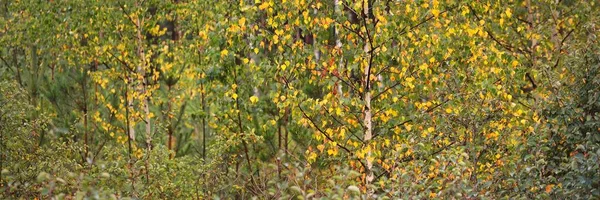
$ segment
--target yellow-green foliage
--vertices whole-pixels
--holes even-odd
[[[51,1],[11,1],[0,4],[0,77],[2,83],[1,125],[2,141],[2,198],[88,197],[93,198],[188,199],[220,197],[238,199],[309,198],[498,199],[564,198],[587,199],[600,197],[599,137],[600,117],[598,17],[600,8],[597,1],[508,0],[504,1],[406,0],[282,0],[190,1],[130,0],[117,1],[55,0]]]

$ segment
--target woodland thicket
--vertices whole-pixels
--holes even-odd
[[[0,198],[9,199],[264,199],[599,199],[600,192],[600,2],[569,0],[264,0],[3,0],[0,6]]]

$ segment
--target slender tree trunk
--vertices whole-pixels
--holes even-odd
[[[166,120],[168,124],[167,128],[168,140],[168,144],[167,144],[169,152],[169,158],[172,159],[173,157],[173,153],[170,152],[173,150],[173,127],[172,122],[173,124],[171,117],[170,117],[172,106],[170,99],[171,90],[171,86],[168,86],[167,89],[167,96],[169,100],[167,101],[167,105]]]
[[[537,45],[537,41],[533,34],[534,32],[535,24],[535,20],[531,0],[527,0],[526,2],[528,14],[528,18],[527,19],[529,23],[529,25],[527,28],[531,38],[530,39],[531,44],[530,49],[530,58],[532,63],[531,64],[532,68],[534,68],[536,64],[536,56],[535,54]]]
[[[318,63],[319,63],[320,57],[320,52],[318,46],[318,39],[315,34],[310,37],[313,39],[312,46],[313,44],[313,51],[315,58],[315,62]],[[314,9],[314,14],[316,15],[318,11],[318,9]],[[314,34],[311,32],[307,33],[310,34]]]
[[[341,72],[343,71],[344,63],[343,55],[342,51],[342,43],[339,34],[339,30],[334,26],[336,25],[332,25],[334,29],[335,45],[336,50],[339,51],[339,58],[338,71]],[[343,17],[343,13],[339,7],[339,0],[334,0],[334,8],[335,14],[333,15],[338,15],[342,17]],[[342,84],[336,84],[338,85],[337,89],[340,96],[340,97],[343,96],[343,88]]]
[[[287,125],[287,121],[286,120],[286,125],[284,127],[284,148],[283,146],[284,150],[284,154],[287,154],[288,150],[289,140],[289,133]]]
[[[369,85],[366,85],[365,89],[364,100],[365,105],[364,112],[364,122],[366,130],[365,129],[364,138],[364,143],[369,146],[369,143],[372,138],[372,126],[371,97]],[[367,151],[366,161],[366,165],[367,169],[365,169],[367,174],[366,179],[366,184],[370,184],[373,179],[374,179],[372,169],[373,164],[372,163],[370,159],[369,159],[371,155],[371,151]],[[369,74],[368,72],[370,67],[368,65],[367,68],[365,75],[365,79],[369,79]]]
[[[252,183],[255,184],[251,162],[250,160],[248,146],[246,140],[246,136],[243,130],[242,120],[241,116],[241,112],[239,104],[239,98],[235,98],[235,104],[237,111],[238,125],[239,131],[242,137],[242,143],[246,160],[250,174],[251,180]],[[236,85],[237,83],[237,71],[238,70],[234,69],[234,81]],[[234,93],[238,94],[238,88],[236,88]]]
[[[284,153],[285,155],[288,151],[289,137],[288,125],[290,118],[290,110],[289,106],[285,108],[284,125],[283,127],[284,131],[284,149]]]
[[[97,97],[98,91],[98,84],[94,83],[93,84],[93,80],[92,83],[94,87],[94,98],[92,105],[94,108],[94,110],[97,110],[98,108],[98,95]],[[93,67],[95,67],[91,70],[96,71],[98,68],[98,62],[96,58],[95,58],[93,63]],[[95,140],[95,134],[91,134],[90,137],[90,141],[94,142]],[[93,132],[96,130],[94,129],[91,131]],[[95,159],[95,156],[94,157]]]
[[[30,100],[32,105],[36,106],[40,106],[38,104],[38,87],[39,87],[37,82],[38,80],[38,76],[39,70],[37,52],[37,47],[36,45],[32,45],[30,49],[30,54],[31,58],[30,65],[30,82],[29,80],[31,90],[30,95],[31,99]]]
[[[169,159],[172,159],[174,153],[170,152],[173,150],[173,145],[172,147],[173,141],[173,134],[171,128],[168,128],[168,145],[169,155]]]
[[[128,122],[127,125],[128,138],[135,139],[135,128],[134,128],[132,123]],[[133,109],[133,99],[126,97],[126,101],[127,103],[126,107],[126,111],[128,114],[129,110]],[[129,84],[126,84],[126,87],[129,87]],[[129,80],[127,81],[133,81],[129,78],[128,78]],[[127,91],[126,91],[127,94],[129,92]],[[129,118],[126,119],[129,120]],[[128,90],[128,88],[126,89]]]
[[[364,47],[364,52],[368,61],[367,65],[365,66],[364,73],[364,101],[365,105],[364,110],[364,119],[365,131],[363,140],[366,145],[370,145],[370,141],[372,138],[372,117],[370,77],[371,73],[372,62],[371,41],[371,37],[367,31],[367,35]],[[372,152],[368,151],[366,154],[366,167],[365,171],[366,175],[366,182],[365,180],[367,186],[372,183],[374,177],[372,169],[373,164],[371,160],[371,156]],[[368,6],[364,5],[366,4],[366,0],[363,3],[363,8],[366,17],[369,13]],[[367,188],[367,199],[373,194],[373,190]],[[365,19],[364,22],[365,29],[368,29]]]
[[[145,170],[146,174],[146,178],[147,184],[149,181],[149,160],[151,152],[152,146],[151,123],[149,106],[150,102],[150,95],[147,90],[148,81],[146,77],[146,71],[147,64],[145,51],[144,46],[144,39],[142,33],[142,28],[144,23],[145,22],[138,17],[135,22],[137,28],[136,32],[137,42],[137,55],[140,60],[140,62],[137,67],[137,72],[141,74],[142,79],[141,92],[143,100],[144,119],[145,125],[146,149]],[[136,7],[140,6],[136,0],[135,5]]]
[[[56,65],[55,64],[51,64],[51,80],[54,81],[55,73],[55,69]]]
[[[87,160],[89,149],[88,144],[89,146],[89,140],[88,121],[88,108],[86,83],[87,81],[87,73],[85,70],[83,73],[83,79],[81,83],[83,98],[83,103],[82,107],[84,120],[84,147],[85,157]]]
[[[23,87],[23,83],[22,79],[19,65],[18,60],[18,53],[16,48],[13,48],[12,51],[12,57],[14,64],[14,65],[16,69],[16,78],[20,86]]]
[[[176,12],[172,21],[173,28],[172,35],[172,40],[175,41],[179,41],[179,40],[181,37],[181,31],[179,30],[178,23],[178,18]],[[173,0],[173,4],[177,5],[179,2],[179,0]]]
[[[281,123],[282,125],[282,119],[280,118],[277,124],[278,141],[278,150],[281,150],[283,145],[282,144],[282,130],[281,125],[282,127]]]
[[[143,101],[144,118],[145,124],[146,144],[148,152],[149,153],[151,149],[152,144],[151,131],[151,123],[149,105],[150,104],[149,100],[150,96],[147,90],[148,81],[146,78],[146,70],[147,64],[145,52],[143,36],[142,32],[142,28],[144,24],[144,21],[137,17],[136,21],[137,31],[136,35],[137,39],[137,55],[140,60],[140,62],[137,66],[136,70],[142,78],[142,84],[140,88],[141,90]],[[136,3],[136,7],[139,6],[137,1]]]
[[[290,113],[291,111],[289,106],[287,107],[285,107],[285,111],[283,115],[283,136],[283,153],[286,154],[287,154],[288,150],[288,145],[290,141],[289,138],[290,135],[288,129],[288,125],[290,122]]]
[[[125,113],[126,121],[126,128],[128,133],[128,163],[129,167],[128,168],[130,173],[131,179],[131,183],[132,191],[135,191],[135,181],[134,176],[132,171],[133,169],[133,161],[131,156],[132,152],[132,141],[135,137],[133,130],[133,127],[131,127],[129,112],[130,106],[132,106],[128,93],[129,91],[129,84],[131,81],[128,75],[127,74],[129,69],[125,69],[125,80],[126,80],[124,96],[126,100],[127,104],[125,108],[126,115]],[[123,66],[126,67],[128,66]]]
[[[206,161],[206,139],[207,135],[206,128],[206,117],[208,113],[206,111],[205,95],[204,86],[202,82],[201,84],[201,99],[202,109],[204,113],[204,114],[202,117],[202,146],[203,150],[202,152],[203,160]]]

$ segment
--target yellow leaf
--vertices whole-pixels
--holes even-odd
[[[284,31],[280,29],[276,29],[278,30],[275,30],[275,34],[279,36],[283,35]]]
[[[333,156],[337,155],[338,151],[337,153],[337,150],[332,149],[328,149],[327,151],[328,155],[332,155]]]
[[[413,126],[407,123],[404,125],[407,130],[407,131],[411,131],[412,127]]]
[[[467,28],[467,34],[470,36],[472,36],[477,33],[478,30],[476,29]]]
[[[228,54],[228,50],[226,49],[222,50],[220,53],[221,57],[223,57],[227,55]]]
[[[117,50],[122,51],[126,50],[125,49],[125,45],[122,43],[121,43],[117,45]]]
[[[513,17],[512,16],[512,12],[510,8],[506,8],[508,9],[505,11],[506,16],[509,18]]]
[[[260,6],[259,4],[259,9],[262,10],[263,10],[269,7],[269,3],[265,1],[266,2],[263,2]]]
[[[437,194],[436,196],[436,193],[431,192],[429,195],[430,198],[436,198]]]
[[[313,152],[310,152],[307,158],[308,162],[311,163],[315,161],[317,157],[317,154]]]
[[[516,67],[519,63],[519,62],[515,60],[513,61],[512,61],[511,65],[512,63],[512,67]]]
[[[317,146],[317,148],[320,152],[324,152],[323,151],[325,147],[323,144],[321,144]]]
[[[398,134],[401,133],[401,129],[399,127],[395,127],[397,128],[394,128],[394,133]]]
[[[250,99],[251,104],[252,103],[256,103],[258,101],[258,97],[256,96],[251,96]]]
[[[238,25],[241,27],[245,26],[246,19],[247,18],[243,17],[238,21]]]
[[[432,9],[431,12],[432,13],[434,17],[438,17],[440,13],[441,12],[437,9]]]

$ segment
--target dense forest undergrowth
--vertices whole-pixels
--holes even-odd
[[[100,1],[96,0],[4,0],[0,5],[0,199],[314,199],[600,199],[600,2],[565,0],[517,0],[495,1],[465,0],[241,0],[234,1],[150,0]]]

